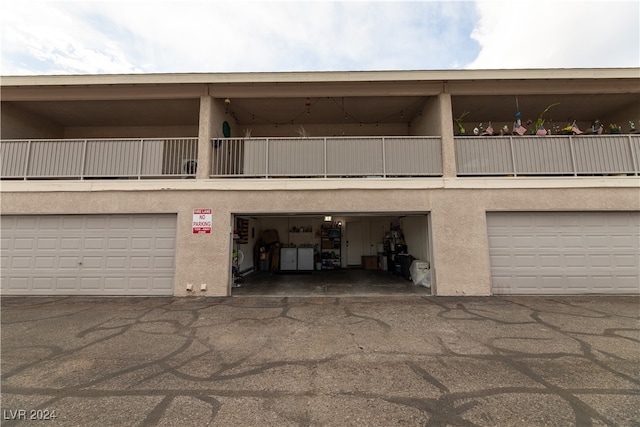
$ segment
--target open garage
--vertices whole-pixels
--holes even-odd
[[[334,213],[330,212],[287,215],[271,215],[237,214],[233,217],[234,235],[231,265],[235,273],[231,294],[277,295],[378,294],[412,293],[430,294],[432,281],[431,258],[429,235],[429,218],[427,213],[395,214],[351,213]]]

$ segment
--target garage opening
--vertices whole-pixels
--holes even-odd
[[[277,215],[235,214],[232,219],[234,235],[231,261],[232,279],[230,286],[230,295],[292,296],[379,295],[430,295],[433,287],[429,233],[429,215],[425,212],[408,214],[338,213],[315,213],[288,215]]]

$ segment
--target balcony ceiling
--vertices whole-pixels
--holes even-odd
[[[229,121],[234,120],[240,125],[263,124],[288,124],[292,122],[300,124],[321,124],[341,122],[345,120],[367,123],[408,121],[419,114],[426,97],[417,96],[393,96],[389,97],[361,97],[339,98],[333,97],[297,98],[233,98],[227,109]],[[95,100],[45,101],[13,101],[16,106],[65,127],[114,126],[161,126],[197,125],[199,118],[199,99],[164,99],[149,100]]]
[[[197,125],[199,114],[199,99],[171,99],[169,100],[99,100],[95,101],[87,100],[63,101],[21,101],[12,103],[20,108],[45,118],[59,125],[66,127],[97,127],[120,126],[166,126]]]
[[[419,96],[392,96],[382,97],[363,96],[359,97],[323,97],[267,99],[249,98],[232,99],[228,109],[241,125],[262,124],[326,124],[347,122],[352,123],[397,123],[408,122],[420,113],[427,98]]]
[[[242,127],[255,124],[308,124],[355,123],[408,123],[422,112],[425,102],[431,97],[426,96],[363,96],[339,97],[331,96],[307,97],[257,98],[230,98],[231,102],[227,108],[228,117]],[[38,101],[11,101],[14,105],[65,127],[118,126],[197,126],[199,118],[199,98],[184,99],[98,100]],[[522,118],[535,120],[549,104],[560,102],[544,116],[556,122],[564,122],[572,117],[580,121],[607,120],[611,116],[618,116],[622,113],[630,115],[629,120],[640,121],[640,93],[593,94],[570,95],[523,95],[517,97]],[[464,122],[509,122],[513,119],[516,108],[516,95],[488,95],[452,95],[453,116],[458,118],[465,110],[470,112]]]
[[[517,96],[513,95],[477,96],[452,96],[453,117],[459,117],[466,111],[470,112],[463,121],[468,122],[488,123],[488,121],[503,122],[513,121],[518,106],[523,122],[529,119],[535,121],[550,104],[560,103],[544,114],[544,119],[564,124],[568,120],[574,120],[591,122],[596,119],[607,120],[611,117],[628,114],[628,120],[635,120],[637,125],[640,120],[640,94],[557,95],[531,95]]]

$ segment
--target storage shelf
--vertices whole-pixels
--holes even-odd
[[[341,267],[341,229],[339,228],[322,227],[320,237],[321,242],[320,246],[322,266],[323,269],[335,269]]]

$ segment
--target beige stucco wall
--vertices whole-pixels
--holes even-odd
[[[107,127],[67,127],[64,131],[64,138],[68,139],[87,138],[184,138],[188,137],[192,138],[198,136],[198,126],[193,126],[111,126]]]
[[[227,121],[231,128],[231,137],[241,137],[241,131],[227,110],[224,103],[224,99],[218,98],[212,98],[211,111],[211,138],[223,138],[223,122]]]
[[[312,137],[355,136],[402,136],[407,135],[409,129],[407,123],[383,123],[379,124],[371,123],[330,123],[328,124],[304,124],[303,126],[308,135]],[[240,137],[244,136],[243,129],[251,129],[251,137],[299,137],[299,130],[301,125],[294,122],[293,124],[279,124],[276,128],[276,124],[252,124],[248,126],[243,126],[239,133],[233,136]]]
[[[414,118],[410,124],[410,134],[413,135],[440,136],[441,134],[440,119],[441,111],[439,98],[434,97],[429,97],[422,106],[420,114]]]
[[[50,120],[25,110],[12,103],[4,102],[0,103],[1,113],[1,139],[30,139],[53,138],[64,138],[64,128]]]
[[[144,183],[150,188],[126,191],[128,183],[106,183],[90,191],[81,191],[91,183],[60,183],[43,185],[44,191],[38,191],[38,183],[13,183],[3,190],[1,206],[2,214],[58,214],[177,213],[177,237],[175,283],[175,295],[187,295],[186,284],[207,284],[208,290],[196,294],[212,296],[229,295],[232,213],[316,213],[320,212],[367,213],[430,213],[433,268],[435,272],[435,291],[437,295],[489,295],[491,286],[486,223],[486,211],[581,211],[604,210],[640,210],[640,199],[637,186],[601,188],[552,188],[491,188],[487,185],[476,188],[454,188],[455,185],[433,188],[423,182],[425,188],[364,188],[242,190],[230,188],[225,191],[225,183],[209,181],[205,184],[192,181],[172,189],[172,182]],[[213,208],[213,234],[193,236],[191,228],[193,208]]]
[[[456,176],[455,149],[454,133],[450,125],[452,121],[452,112],[451,95],[448,93],[442,93],[438,95],[438,105],[440,113],[439,118],[439,126],[441,131],[442,149],[442,164],[443,176],[447,178],[452,178]]]

